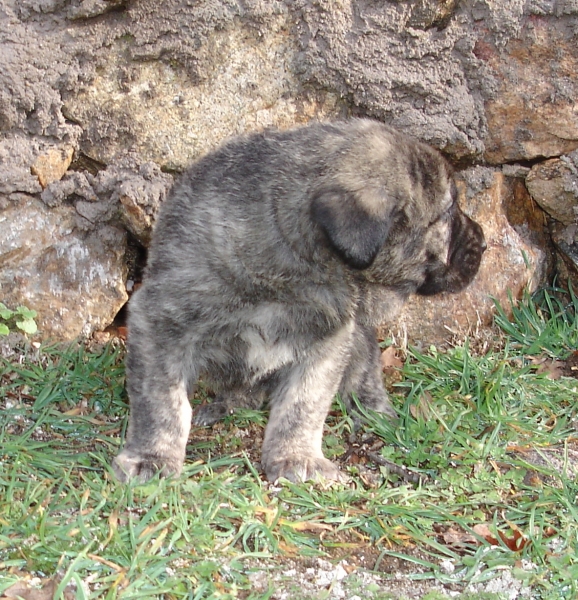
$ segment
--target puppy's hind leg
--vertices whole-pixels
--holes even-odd
[[[190,375],[187,370],[183,340],[173,329],[170,336],[161,318],[151,316],[137,306],[131,307],[129,326],[127,367],[127,386],[130,404],[129,422],[125,446],[113,462],[113,468],[119,480],[125,482],[132,478],[144,483],[158,471],[164,476],[180,474],[184,462],[186,445],[190,429],[192,409],[189,402],[186,383]]]
[[[349,361],[339,389],[339,393],[349,412],[353,417],[355,422],[359,421],[353,398],[354,393],[365,408],[387,415],[390,419],[395,420],[397,415],[389,399],[384,386],[380,356],[380,351],[377,341],[377,335],[375,328],[357,323],[353,337]]]

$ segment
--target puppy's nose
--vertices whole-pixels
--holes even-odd
[[[488,246],[486,241],[485,238],[483,238],[480,244],[481,251],[484,252],[487,250]]]

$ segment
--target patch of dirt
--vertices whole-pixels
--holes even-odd
[[[573,352],[566,360],[562,362],[561,371],[562,375],[566,377],[571,377],[578,378],[578,350]]]
[[[5,590],[0,598],[0,600],[16,599],[23,600],[53,600],[54,596],[59,584],[58,579],[33,577],[26,573],[16,573],[13,575],[19,575],[23,578]],[[73,581],[67,585],[60,597],[64,600],[74,600],[77,596],[76,591],[76,583]]]
[[[420,580],[418,576],[426,570],[410,560],[430,560],[431,558],[414,549],[406,552],[408,560],[383,555],[378,571],[372,571],[362,565],[357,565],[354,558],[338,559],[310,558],[269,561],[251,560],[246,563],[255,592],[265,593],[272,588],[271,600],[323,599],[334,600],[351,600],[392,598],[398,600],[417,600],[434,591],[442,598],[458,598],[462,592],[477,593],[499,593],[501,598],[511,600],[534,599],[530,589],[512,576],[510,570],[504,570],[501,575],[489,582],[464,587],[453,584],[446,584],[433,580]],[[443,574],[450,575],[455,567],[449,559],[439,566]],[[533,564],[521,564],[521,568],[531,571]],[[369,552],[378,555],[377,549],[368,548]]]
[[[337,560],[316,558],[293,559],[278,561],[273,565],[268,560],[266,564],[261,561],[252,561],[246,565],[252,572],[249,576],[254,586],[254,592],[265,593],[271,586],[275,589],[269,599],[274,600],[293,600],[297,598],[320,598],[357,600],[362,598],[383,597],[386,593],[392,597],[406,600],[419,599],[429,592],[435,590],[442,594],[452,591],[451,587],[432,581],[415,581],[409,577],[419,571],[415,564],[402,561],[396,558],[388,557],[381,561],[383,569],[380,573],[370,572],[350,558]]]

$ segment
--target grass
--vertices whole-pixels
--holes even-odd
[[[267,415],[258,411],[242,411],[211,429],[194,430],[183,476],[175,480],[154,480],[143,486],[117,486],[108,465],[125,432],[127,411],[124,389],[123,348],[112,345],[91,351],[82,346],[33,348],[0,363],[0,595],[21,585],[23,598],[34,587],[40,598],[276,598],[282,589],[286,598],[316,599],[338,597],[392,598],[405,580],[408,590],[428,582],[439,587],[423,594],[425,600],[443,599],[442,586],[463,591],[463,600],[506,598],[503,593],[527,587],[527,597],[556,600],[578,596],[578,448],[577,379],[538,369],[536,357],[563,362],[578,348],[577,296],[544,291],[539,298],[524,297],[509,319],[499,306],[496,319],[504,333],[496,349],[478,357],[465,345],[446,351],[410,352],[392,397],[400,418],[396,426],[376,414],[364,414],[364,426],[359,432],[337,402],[327,422],[325,454],[339,461],[352,478],[348,485],[329,487],[266,483],[254,466]],[[338,580],[330,568],[345,564],[350,572]],[[363,566],[376,570],[370,579]]]

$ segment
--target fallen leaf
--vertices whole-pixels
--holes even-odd
[[[278,547],[284,554],[292,556],[296,556],[299,555],[299,550],[296,546],[289,544],[285,543],[282,540],[278,542]]]
[[[476,524],[472,529],[477,535],[483,538],[492,545],[499,545],[497,538],[493,535],[489,528],[488,524]]]
[[[563,362],[544,356],[540,356],[538,357],[529,357],[532,365],[536,366],[536,373],[546,375],[549,379],[556,380],[560,378],[564,373],[565,364]]]
[[[544,536],[548,538],[554,537],[554,536],[558,534],[558,531],[554,528],[551,526],[547,526],[544,530]]]
[[[521,550],[530,542],[519,529],[517,526],[513,525],[510,537],[498,529],[497,533],[502,543],[502,544],[512,551],[516,552]],[[490,530],[487,524],[478,524],[473,527],[474,532],[485,539],[489,544],[496,546],[500,545],[500,542]]]
[[[82,399],[75,407],[69,410],[62,413],[63,416],[72,416],[85,415],[89,411],[88,406],[88,402],[86,399]]]
[[[269,528],[277,518],[279,508],[274,509],[266,507],[255,507],[255,514],[261,514],[265,516],[265,523]]]
[[[412,416],[416,419],[420,418],[426,421],[430,420],[431,416],[431,411],[430,407],[432,403],[432,398],[431,394],[427,390],[419,397],[419,401],[415,404],[410,405],[409,409]]]
[[[498,532],[502,541],[510,550],[515,551],[519,551],[528,545],[529,541],[527,537],[523,535],[522,531],[515,530],[510,537],[506,536],[503,532]]]
[[[440,533],[441,541],[448,546],[459,547],[471,544],[479,545],[479,540],[471,534],[459,528],[451,527]]]
[[[18,598],[24,600],[53,600],[58,585],[57,581],[50,579],[39,580],[38,577],[31,581],[25,580],[18,581],[7,589],[3,591],[3,596],[0,597],[0,600]],[[72,600],[77,596],[72,589],[68,585],[61,597],[65,600]]]
[[[277,520],[278,508],[272,509],[265,507],[255,507],[255,513],[261,515],[265,515],[265,522],[269,528],[275,520],[280,525],[288,527],[297,531],[306,531],[314,533],[318,533],[324,531],[333,531],[333,527],[327,524],[314,521],[293,521],[283,518]]]
[[[117,338],[126,341],[128,333],[128,329],[126,326],[113,323],[106,328],[103,332],[97,332],[93,334],[93,340],[97,343],[104,344],[111,340],[111,338]]]
[[[95,561],[107,566],[113,569],[118,572],[124,573],[126,570],[122,567],[113,562],[94,554],[87,554],[88,558]]]
[[[396,350],[393,346],[390,346],[381,353],[381,358],[380,358],[383,371],[386,372],[393,370],[399,369],[403,367],[404,363],[399,357]]]
[[[118,529],[119,519],[119,514],[117,509],[113,509],[110,514],[108,518],[109,530],[108,536],[102,545],[103,550],[110,542],[114,536]]]
[[[280,524],[287,526],[296,531],[304,531],[312,533],[317,533],[325,531],[333,531],[333,527],[327,524],[311,521],[303,521],[293,522],[285,519],[281,519]]]
[[[498,529],[497,535],[493,533],[488,524],[480,523],[473,526],[472,530],[476,536],[457,527],[451,527],[441,532],[439,536],[441,541],[447,545],[455,548],[459,548],[470,544],[480,545],[479,538],[483,538],[486,542],[493,546],[504,545],[513,552],[517,552],[523,549],[530,541],[515,524],[510,524],[511,534],[507,535]]]

